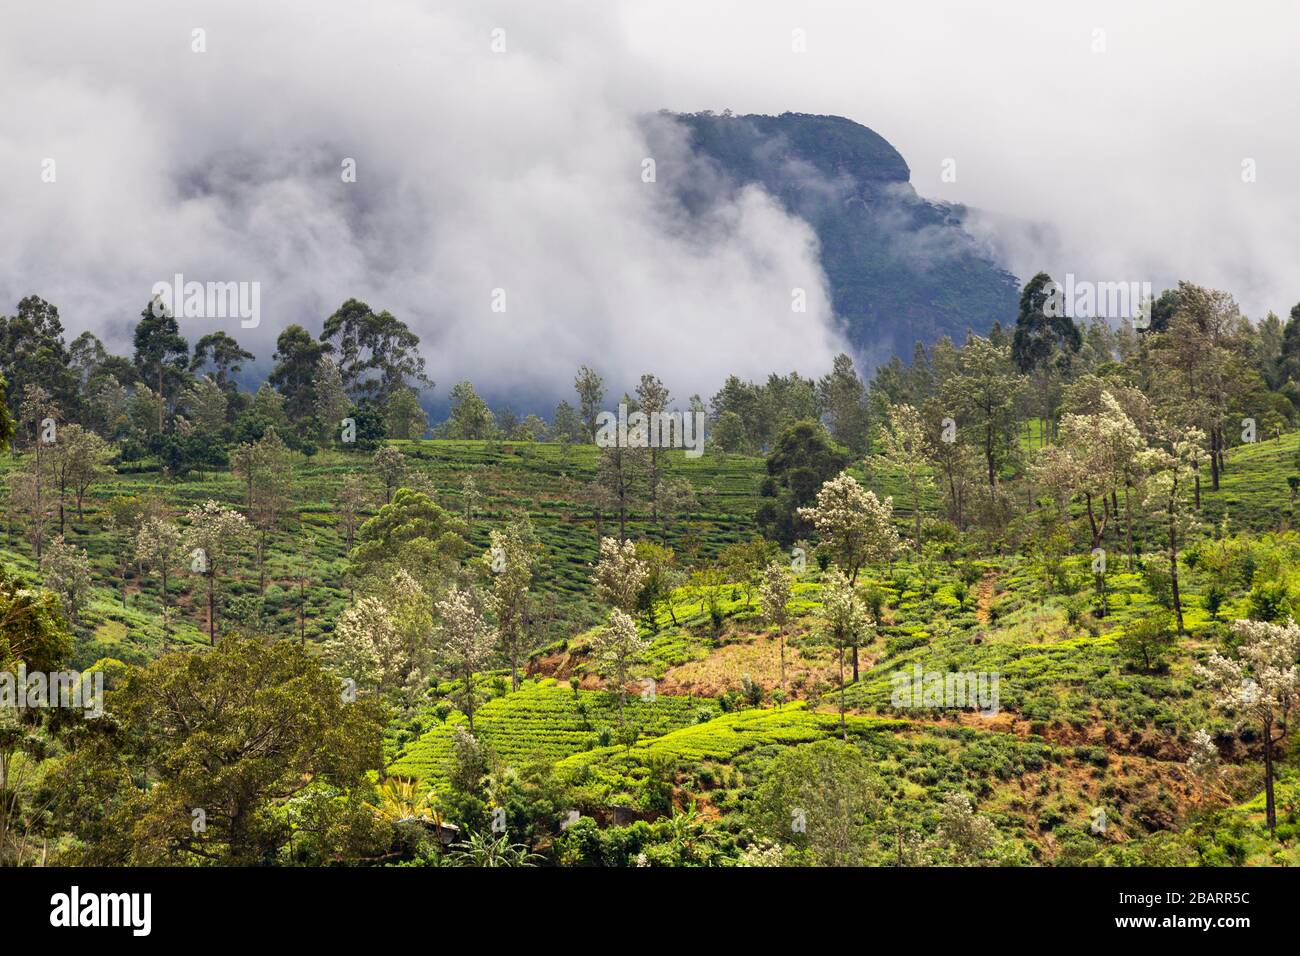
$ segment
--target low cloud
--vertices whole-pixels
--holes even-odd
[[[664,182],[643,182],[643,159],[686,166],[681,137],[656,135],[654,157],[631,89],[654,75],[628,57],[619,21],[596,5],[464,2],[426,6],[415,3],[131,3],[129,13],[88,2],[28,7],[0,36],[7,81],[0,92],[0,198],[7,224],[0,234],[0,309],[33,291],[58,305],[71,333],[92,328],[115,350],[129,351],[131,329],[154,283],[181,272],[189,281],[260,281],[262,322],[254,331],[222,320],[182,320],[190,341],[217,327],[234,334],[268,366],[277,333],[293,321],[313,329],[349,295],[394,312],[419,333],[439,399],[466,377],[492,396],[522,404],[566,394],[578,364],[596,366],[614,391],[632,387],[641,372],[654,371],[683,399],[696,390],[708,395],[728,372],[760,377],[775,369],[825,370],[843,345],[835,329],[812,231],[759,190],[745,188],[700,216],[686,214]],[[791,289],[807,290],[807,313],[791,312]],[[40,182],[46,158],[55,161],[56,182]],[[356,183],[342,181],[344,160],[356,161]],[[195,29],[202,29],[206,52],[194,52]]]

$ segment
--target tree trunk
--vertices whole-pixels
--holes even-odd
[[[215,575],[211,570],[208,575],[209,579],[208,594],[208,622],[210,642],[210,646],[215,646]]]
[[[1095,549],[1099,545],[1100,536],[1097,522],[1093,507],[1092,497],[1091,493],[1085,492],[1085,496],[1086,510],[1090,524],[1091,542],[1092,540],[1091,548]]]
[[[168,559],[164,556],[160,571],[161,581],[163,614],[164,622],[163,626],[164,638],[170,636],[169,594],[168,591],[168,578],[166,562]]]
[[[36,506],[34,518],[36,522],[35,545],[35,554],[38,564],[42,555],[42,549],[44,526],[43,501],[41,481],[40,445],[38,440],[36,453],[37,463],[35,481],[35,490]]]
[[[472,668],[463,674],[463,678],[466,694],[466,714],[468,723],[469,731],[472,737],[474,730],[474,689],[472,672]]]
[[[653,523],[658,524],[657,499],[658,473],[657,466],[657,447],[651,447],[650,455],[649,493],[651,508],[651,518]]]
[[[1108,507],[1106,495],[1102,494],[1103,516],[1099,525],[1093,507],[1093,499],[1091,493],[1085,492],[1086,509],[1090,524],[1091,540],[1091,548],[1094,552],[1099,548],[1106,528]],[[1101,603],[1101,613],[1103,617],[1107,616],[1109,611],[1105,585],[1105,555],[1103,550],[1102,561],[1102,569],[1094,571],[1095,590]]]
[[[1182,634],[1185,632],[1178,579],[1176,519],[1174,513],[1174,504],[1172,496],[1169,507],[1169,549],[1172,598],[1176,614],[1178,633]]]
[[[1211,449],[1210,453],[1211,465],[1211,489],[1218,492],[1220,485],[1220,461],[1218,451],[1218,433],[1217,429],[1211,429]]]
[[[839,649],[839,673],[840,695],[840,715],[843,740],[847,743],[848,740],[845,713],[845,692],[844,669],[844,647],[841,645]]]
[[[1128,560],[1128,569],[1131,573],[1135,567],[1135,553],[1133,535],[1133,516],[1131,506],[1129,483],[1125,483],[1125,517]]]
[[[260,533],[259,541],[257,549],[257,553],[259,576],[259,589],[262,596],[265,596],[266,586],[265,563],[265,553],[267,541],[267,532],[264,527]]]
[[[784,696],[785,691],[785,657],[784,628],[782,627],[778,633],[780,653],[780,686]]]
[[[1266,822],[1270,832],[1270,837],[1275,837],[1276,821],[1276,812],[1274,791],[1273,744],[1271,721],[1265,721],[1264,732]]]

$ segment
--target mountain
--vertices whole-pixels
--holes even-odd
[[[793,113],[737,116],[708,113],[670,114],[685,129],[694,159],[706,164],[714,175],[693,177],[680,198],[690,207],[709,201],[700,190],[759,185],[793,214],[808,222],[820,240],[820,254],[835,309],[851,342],[867,357],[881,362],[893,354],[909,356],[916,341],[931,343],[946,334],[960,341],[969,329],[985,332],[995,320],[1014,320],[1018,296],[1017,278],[1004,270],[963,226],[965,208],[921,199],[910,182],[910,169],[901,154],[879,134],[847,118]]]

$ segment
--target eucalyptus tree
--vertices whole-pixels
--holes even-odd
[[[1158,447],[1145,452],[1141,460],[1150,475],[1145,503],[1152,516],[1164,525],[1166,534],[1166,550],[1169,562],[1172,599],[1179,634],[1185,633],[1178,566],[1178,558],[1182,544],[1197,522],[1191,487],[1196,463],[1205,456],[1205,433],[1193,427],[1181,432],[1174,431],[1167,442],[1167,448]]]
[[[434,385],[425,373],[425,359],[419,354],[420,339],[404,323],[386,310],[376,313],[365,302],[352,298],[342,304],[323,324],[320,341],[336,359],[345,388],[355,401],[369,399],[381,408],[398,388],[430,388]]]
[[[215,645],[218,631],[218,595],[224,575],[235,568],[239,556],[249,543],[252,533],[249,523],[243,515],[212,500],[191,509],[186,514],[186,527],[182,537],[192,571],[206,580],[208,629],[210,644]]]
[[[470,734],[474,728],[474,717],[479,705],[477,686],[478,672],[486,665],[497,642],[497,635],[484,613],[482,599],[476,591],[452,585],[445,596],[436,606],[438,625],[435,632],[435,647],[442,660],[460,685],[453,698],[467,718]]]
[[[1068,413],[1062,416],[1057,444],[1040,449],[1034,470],[1036,477],[1057,496],[1061,514],[1067,514],[1071,501],[1081,501],[1088,524],[1094,581],[1102,615],[1108,613],[1105,578],[1107,566],[1103,541],[1109,522],[1119,517],[1113,505],[1117,489],[1127,487],[1134,461],[1148,463],[1146,442],[1138,428],[1109,392],[1102,392],[1099,409],[1087,414]]]
[[[899,546],[898,534],[893,521],[892,498],[878,499],[873,492],[862,488],[857,481],[845,472],[825,483],[819,490],[815,507],[799,509],[800,515],[811,522],[852,588],[863,566],[891,561]],[[851,643],[854,682],[859,678],[858,641]]]
[[[839,670],[839,707],[841,731],[846,742],[848,737],[845,713],[845,651],[851,648],[856,660],[857,650],[870,623],[853,583],[837,568],[832,568],[822,581],[822,636],[837,650]]]
[[[776,630],[779,642],[780,664],[780,684],[783,694],[785,689],[785,629],[790,620],[789,604],[792,597],[793,575],[784,562],[774,560],[767,565],[760,588],[760,598],[763,620],[767,626]]]
[[[169,583],[173,571],[183,565],[185,555],[182,532],[174,523],[161,516],[151,516],[141,522],[135,535],[135,552],[141,566],[154,570],[158,574],[163,617],[164,635],[169,634],[171,621]]]
[[[608,687],[618,695],[620,727],[625,725],[624,711],[626,698],[626,685],[632,675],[633,668],[643,661],[650,642],[641,638],[635,621],[631,615],[616,607],[610,610],[606,624],[597,631],[591,640],[591,657],[596,670],[605,680]]]
[[[540,548],[527,516],[523,515],[509,523],[504,529],[491,531],[489,548],[485,558],[492,576],[492,609],[495,614],[502,656],[510,662],[512,689],[518,690],[520,666],[537,642],[532,631],[529,611],[532,586]]]
[[[911,405],[901,404],[890,407],[887,422],[879,430],[880,459],[902,477],[908,489],[914,518],[914,548],[919,556],[922,552],[922,507],[924,494],[935,487],[926,451],[925,424],[919,412]]]
[[[603,379],[592,369],[584,365],[579,368],[574,384],[578,399],[578,414],[587,442],[594,442],[596,435],[596,424],[605,392]]]
[[[851,583],[856,583],[858,575],[865,565],[889,561],[898,550],[898,535],[893,522],[892,497],[880,499],[872,491],[865,489],[845,471],[824,483],[818,492],[815,505],[799,509],[800,516],[811,523]]]
[[[1051,435],[1065,379],[1069,376],[1071,362],[1084,344],[1078,328],[1063,306],[1060,288],[1047,273],[1039,272],[1023,288],[1020,296],[1016,327],[1011,345],[1011,359],[1021,374],[1031,377],[1034,395],[1040,398],[1044,440]]]
[[[1271,834],[1275,834],[1277,822],[1274,788],[1276,749],[1285,739],[1293,722],[1293,715],[1300,705],[1300,628],[1293,619],[1282,624],[1238,619],[1231,628],[1239,641],[1235,657],[1226,657],[1215,651],[1205,665],[1197,665],[1197,673],[1208,681],[1216,706],[1257,723],[1263,744],[1266,822]]]
[[[998,471],[1018,453],[1015,413],[1016,401],[1023,387],[1023,381],[1012,364],[1009,349],[995,345],[986,338],[972,335],[958,352],[956,371],[944,380],[940,396],[947,412],[961,430],[967,433],[984,458],[987,482],[990,487],[996,486]]]
[[[640,593],[647,579],[649,571],[647,564],[638,557],[636,544],[630,541],[620,542],[610,536],[601,539],[598,559],[594,569],[593,580],[597,598],[611,608],[618,609],[630,614],[635,612]]]
[[[165,416],[168,403],[178,397],[188,378],[189,348],[187,340],[180,334],[178,322],[171,311],[163,306],[160,299],[155,298],[142,311],[140,320],[134,331],[134,364],[142,380],[150,383],[161,400],[157,409],[157,431],[160,436],[165,431]]]

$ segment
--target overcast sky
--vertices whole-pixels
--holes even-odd
[[[1296,5],[1285,2],[992,3],[955,3],[456,0],[441,2],[0,2],[0,311],[32,291],[58,304],[72,334],[90,327],[121,351],[154,283],[181,271],[188,279],[261,282],[262,326],[243,330],[236,320],[182,320],[189,338],[223,327],[267,360],[278,332],[292,321],[313,328],[350,294],[398,314],[421,335],[439,399],[462,377],[498,395],[559,391],[584,361],[623,389],[643,370],[657,371],[679,396],[712,391],[729,371],[758,377],[778,368],[820,375],[840,347],[810,231],[758,192],[743,193],[704,222],[686,223],[640,175],[647,149],[634,119],[653,110],[838,113],[873,128],[902,151],[921,195],[969,204],[1013,272],[1168,284],[1180,277],[1228,289],[1254,318],[1300,301],[1300,191],[1295,97],[1300,89]],[[809,313],[791,316],[791,287],[810,289]],[[357,183],[341,181],[343,159],[356,159]],[[506,312],[492,312],[493,289],[505,289]],[[194,29],[205,30],[206,52],[192,51]],[[44,160],[55,159],[56,181],[42,182]],[[505,52],[493,52],[493,30],[504,30]],[[941,180],[945,160],[955,161],[956,181]],[[793,30],[806,36],[806,53],[793,51]]]

